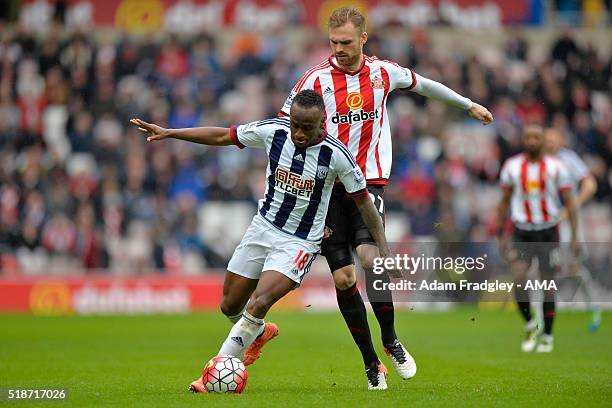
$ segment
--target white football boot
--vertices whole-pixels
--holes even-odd
[[[538,344],[536,348],[536,352],[541,353],[548,353],[553,351],[554,347],[554,338],[552,335],[544,334],[540,336]]]
[[[524,352],[533,352],[537,345],[539,331],[538,328],[537,320],[533,319],[525,324],[525,330],[526,336],[521,345],[521,350]]]
[[[386,354],[390,357],[399,376],[403,379],[410,379],[416,375],[417,367],[414,359],[397,338],[392,345],[386,346],[384,348]]]
[[[386,376],[387,378],[387,370],[383,363],[379,361],[377,367],[367,367],[365,368],[368,385],[368,390],[387,390]]]

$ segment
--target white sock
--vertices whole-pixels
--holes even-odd
[[[241,359],[245,349],[251,344],[264,329],[264,320],[254,317],[245,311],[242,316],[232,328],[227,338],[224,342],[218,354],[221,355],[230,355]]]
[[[242,312],[238,314],[233,316],[225,316],[234,324],[235,324],[239,321],[242,316],[243,312]]]
[[[540,341],[542,342],[549,343],[553,342],[554,338],[551,334],[544,334],[540,337]]]
[[[247,302],[242,310],[239,314],[232,316],[225,316],[234,324],[235,324],[239,321],[243,314],[246,310],[246,308],[249,302],[247,300]]]
[[[525,327],[525,331],[531,331],[536,329],[537,327],[538,322],[537,319],[533,318],[528,322],[526,322]]]

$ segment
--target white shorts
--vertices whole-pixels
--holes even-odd
[[[229,262],[227,269],[232,273],[252,279],[259,279],[262,272],[270,270],[280,272],[295,282],[298,287],[304,277],[308,273],[313,262],[320,250],[320,244],[295,237],[281,231],[269,223],[258,214],[253,219],[242,240],[235,250]]]

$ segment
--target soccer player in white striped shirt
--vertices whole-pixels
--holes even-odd
[[[515,295],[519,310],[525,321],[526,337],[520,348],[525,352],[551,352],[553,348],[552,328],[555,315],[555,295],[553,290],[544,290],[543,314],[544,318],[544,332],[540,334],[536,320],[532,315],[528,292],[524,291],[528,271],[533,259],[537,258],[541,279],[549,280],[553,278],[557,264],[552,254],[558,251],[559,236],[558,229],[562,205],[560,201],[560,195],[565,203],[570,223],[571,235],[570,239],[572,250],[577,251],[576,229],[577,221],[571,182],[567,169],[560,160],[552,156],[544,154],[544,140],[543,129],[535,124],[524,128],[523,139],[524,152],[508,159],[501,168],[500,181],[503,193],[498,210],[498,237],[502,254],[508,259],[515,283]],[[514,225],[513,251],[508,251],[503,232],[509,209],[511,221]]]
[[[484,107],[462,96],[440,83],[430,80],[392,62],[364,55],[362,49],[368,38],[364,16],[355,8],[345,7],[333,11],[329,19],[329,40],[333,55],[305,73],[294,87],[281,110],[281,115],[288,115],[293,96],[303,89],[312,89],[323,96],[325,102],[326,130],[344,144],[354,155],[367,180],[368,190],[384,222],[385,215],[384,191],[390,175],[392,160],[392,140],[386,105],[389,93],[397,89],[404,89],[438,100],[465,111],[473,118],[487,124],[493,120],[491,113]],[[342,187],[338,186],[333,192],[326,224],[331,229],[331,236],[323,241],[323,251],[333,276],[340,310],[362,356],[369,384],[376,381],[377,372],[385,369],[373,347],[364,303],[357,288],[353,253],[354,249],[365,271],[371,271],[374,258],[378,256],[376,248],[353,203],[346,199]],[[391,293],[377,291],[376,302],[370,297],[373,310],[381,329],[382,344],[400,377],[407,380],[416,374],[416,363],[397,337],[394,325],[394,307]],[[366,292],[374,293],[366,278]]]
[[[335,181],[339,179],[355,202],[383,257],[390,256],[382,222],[368,194],[364,176],[347,148],[322,129],[324,107],[322,97],[312,90],[305,90],[296,95],[291,111],[291,119],[275,118],[229,128],[205,127],[186,129],[166,129],[134,118],[130,122],[149,134],[147,141],[154,141],[171,138],[209,145],[236,145],[241,148],[247,147],[262,148],[268,152],[267,183],[265,197],[259,202],[258,211],[229,263],[225,277],[221,310],[234,324],[218,354],[242,357],[246,365],[252,364],[259,356],[262,346],[278,334],[278,328],[272,323],[265,323],[264,318],[271,306],[300,284],[320,250],[328,204]],[[189,386],[192,392],[206,392],[201,377]]]
[[[564,147],[565,143],[563,135],[556,128],[548,128],[545,132],[545,142],[547,153],[559,158],[565,164],[568,169],[572,187],[572,191],[575,196],[575,203],[578,216],[580,222],[580,209],[584,203],[591,199],[597,190],[597,182],[582,159],[574,151]],[[596,331],[601,323],[601,311],[598,305],[594,303],[592,294],[593,284],[591,274],[580,257],[585,255],[586,248],[582,248],[582,256],[574,257],[562,256],[563,266],[567,268],[567,272],[572,276],[582,281],[579,287],[585,295],[587,306],[591,313],[591,317],[588,326],[590,332]],[[560,242],[569,242],[570,236],[570,227],[567,217],[567,210],[563,208],[560,215]],[[583,229],[580,227],[583,223],[579,222],[577,234],[579,241],[584,241]]]

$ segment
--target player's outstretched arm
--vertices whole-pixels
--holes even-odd
[[[224,146],[233,144],[233,142],[229,128],[211,127],[184,128],[178,129],[168,129],[136,118],[129,120],[131,124],[138,126],[139,130],[148,133],[147,142],[156,141],[171,138],[188,141],[201,144]]]
[[[491,113],[483,106],[479,104],[472,102],[472,107],[468,111],[469,116],[479,121],[484,125],[487,125],[493,122],[493,117]]]
[[[416,74],[415,73],[416,85],[412,90],[418,94],[438,100],[467,111],[470,117],[480,121],[485,125],[490,124],[493,120],[493,116],[486,108],[481,105],[471,101],[471,100],[460,95],[451,89],[440,83]]]

